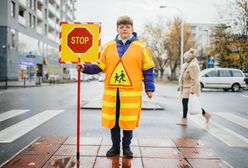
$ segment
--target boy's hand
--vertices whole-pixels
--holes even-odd
[[[83,72],[84,70],[84,65],[82,64],[78,64],[76,67],[78,71]]]
[[[146,93],[149,99],[150,98],[151,100],[153,92],[146,92]]]

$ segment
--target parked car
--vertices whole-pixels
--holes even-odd
[[[200,73],[200,80],[201,88],[221,88],[225,91],[227,91],[230,89],[234,92],[239,92],[241,88],[245,88],[246,87],[245,80],[244,82],[245,77],[244,73],[240,70],[232,68],[207,68],[209,69],[202,70]]]
[[[245,77],[245,79],[244,80],[247,85],[248,85],[248,73],[244,73]]]

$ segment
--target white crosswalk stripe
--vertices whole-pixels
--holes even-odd
[[[248,98],[248,95],[239,95],[242,97]]]
[[[12,118],[19,115],[23,114],[31,110],[22,109],[24,110],[12,110],[5,112],[1,114],[0,115],[0,122],[6,120],[10,118]]]
[[[194,116],[189,116],[189,118],[202,128],[204,129],[211,134],[224,143],[231,147],[248,147],[248,139],[243,136],[240,135],[233,131],[218,124],[212,120],[207,124],[206,125],[205,121],[201,115],[196,115]]]
[[[244,118],[238,116],[231,113],[217,112],[214,114],[217,115],[225,119],[234,123],[243,127],[248,128],[248,120]]]
[[[65,111],[63,110],[47,110],[38,114],[26,119],[11,126],[1,131],[0,132],[0,143],[10,143],[14,141],[24,135],[28,132],[39,126],[49,120],[63,112]]]

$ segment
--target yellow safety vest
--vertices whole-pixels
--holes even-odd
[[[110,41],[112,42],[107,43],[101,52],[100,59],[97,65],[105,72],[106,77],[104,83],[104,93],[102,101],[102,127],[113,128],[115,124],[116,114],[116,91],[119,87],[120,95],[120,108],[119,125],[121,129],[126,130],[132,130],[139,126],[138,125],[140,117],[142,98],[142,94],[143,88],[142,84],[143,76],[143,71],[154,67],[154,63],[152,59],[151,55],[149,51],[141,41],[136,41],[132,42],[127,50],[121,58],[119,57],[116,44],[117,45],[115,41]]]

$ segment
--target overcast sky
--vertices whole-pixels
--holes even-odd
[[[77,0],[76,5],[76,20],[80,22],[101,22],[102,30],[101,38],[103,44],[115,38],[116,32],[116,20],[119,16],[124,15],[128,15],[132,17],[134,21],[134,28],[137,33],[140,34],[143,32],[143,27],[145,23],[155,20],[160,17],[164,18],[165,21],[170,19],[175,16],[181,16],[179,11],[174,8],[168,8],[160,9],[159,6],[164,5],[179,8],[182,12],[184,21],[190,23],[216,23],[218,15],[218,7],[224,6],[228,0],[88,0],[90,1],[82,0]]]

